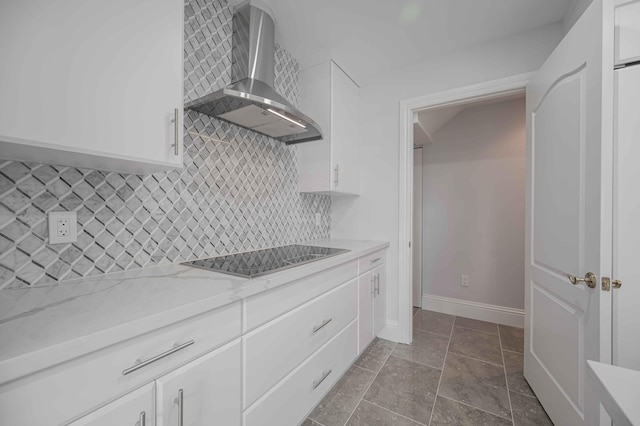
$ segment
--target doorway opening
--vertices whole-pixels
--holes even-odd
[[[412,339],[412,315],[415,306],[472,318],[522,327],[524,320],[523,309],[483,302],[469,301],[428,293],[433,290],[425,286],[426,279],[433,280],[433,270],[424,268],[425,249],[433,251],[427,244],[431,243],[415,233],[424,230],[427,218],[424,214],[424,206],[428,202],[424,196],[425,172],[426,151],[431,147],[440,150],[434,142],[440,129],[447,127],[456,128],[455,123],[446,124],[456,117],[471,116],[461,111],[470,111],[473,104],[478,109],[507,102],[523,102],[526,85],[532,75],[526,74],[457,89],[401,102],[400,167],[400,247],[408,248],[399,252],[399,332],[399,340],[404,343],[410,343]],[[423,175],[420,193],[423,197],[422,208],[414,202],[417,189],[414,185],[414,175],[421,170]],[[431,113],[431,129],[420,136],[420,128],[429,127],[420,125],[420,115]],[[415,167],[416,157],[413,153],[423,151],[423,157],[419,169]],[[518,284],[524,289],[524,275]],[[464,277],[455,280],[458,288]],[[456,148],[453,153],[438,153],[447,156],[455,155]],[[524,240],[524,225],[519,237]],[[423,148],[414,150],[415,142]],[[469,277],[469,289],[473,284],[472,277]],[[416,259],[421,259],[421,265],[415,265]],[[519,262],[522,270],[524,256]],[[522,185],[522,199],[524,199],[524,185]],[[438,261],[436,256],[429,261]],[[524,106],[521,117],[525,117]],[[519,208],[524,212],[524,204]],[[463,158],[466,152],[462,149]],[[476,290],[482,291],[479,285]],[[494,276],[499,271],[493,271]],[[420,288],[415,287],[420,283]]]

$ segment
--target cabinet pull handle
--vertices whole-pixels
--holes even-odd
[[[141,411],[143,412],[140,412],[139,421],[139,426],[146,426],[146,415],[145,411]]]
[[[170,145],[175,148],[174,149],[174,155],[177,156],[179,155],[179,109],[175,107],[174,112],[174,118],[170,121],[175,124],[174,125],[174,144]]]
[[[195,340],[191,340],[181,345],[176,344],[170,349],[160,354],[148,359],[144,361],[139,359],[135,361],[135,365],[126,369],[122,373],[123,375],[127,375],[150,364],[168,356],[185,348],[194,344]]]
[[[376,286],[375,285],[376,294],[379,295],[380,293],[380,275],[378,272],[375,276],[375,280]]]
[[[370,262],[370,264],[373,264],[381,260],[381,259],[379,256],[378,258],[372,259]]]
[[[336,187],[338,187],[339,181],[339,165],[336,165],[334,169],[334,182]]]
[[[371,293],[372,297],[375,297],[375,274],[372,274],[371,277]]]
[[[184,422],[184,400],[183,389],[179,389],[178,392],[178,397],[174,399],[174,403],[177,404],[178,408],[178,419],[177,426],[183,426]]]
[[[313,334],[317,333],[319,331],[326,326],[332,321],[332,318],[328,318],[330,319],[325,320],[319,325],[313,327]]]
[[[313,382],[313,389],[316,389],[332,372],[332,370],[330,368],[329,370],[323,371],[321,378]]]

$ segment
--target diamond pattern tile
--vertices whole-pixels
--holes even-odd
[[[184,170],[141,176],[41,164],[0,161],[0,287],[7,283],[11,286],[39,285],[70,279],[164,263],[184,261],[329,237],[331,197],[298,193],[296,148],[192,111],[184,111]],[[187,0],[185,4],[185,103],[231,83],[231,61],[232,11],[225,0]],[[286,51],[276,46],[275,59],[275,89],[295,105],[299,104],[298,62]],[[49,246],[46,213],[61,210],[76,211],[78,216],[78,242],[71,244]],[[206,141],[191,132],[212,136],[225,142]],[[323,213],[323,224],[315,226],[315,212]]]

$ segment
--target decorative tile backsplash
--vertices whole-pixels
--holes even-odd
[[[18,286],[40,284],[164,263],[181,261],[330,237],[330,196],[298,194],[296,150],[270,138],[191,111],[184,111],[184,170],[143,176],[41,164],[0,161],[0,285]],[[232,11],[224,0],[187,0],[185,7],[185,101],[192,100],[230,82],[231,19]],[[47,212],[63,210],[76,211],[78,218],[78,242],[71,244],[48,245]],[[296,105],[298,101],[298,64],[286,51],[276,48],[275,89]],[[322,213],[322,226],[315,226],[315,215]]]

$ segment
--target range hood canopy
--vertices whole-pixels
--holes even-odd
[[[273,89],[274,76],[275,31],[273,18],[264,10],[249,3],[237,8],[233,16],[232,59],[231,75],[233,83],[227,87],[186,104],[186,108],[221,119],[290,144],[322,139],[322,132],[319,125],[292,105]]]

